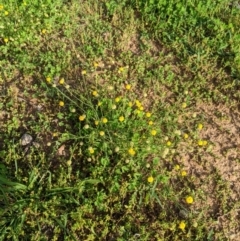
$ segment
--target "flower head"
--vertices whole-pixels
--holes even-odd
[[[186,199],[185,199],[187,204],[192,204],[193,202],[194,201],[192,196],[187,196]]]
[[[151,176],[149,176],[147,180],[149,183],[152,183],[154,180],[155,179]]]
[[[64,102],[62,101],[60,101],[59,104],[59,106],[63,107],[64,106]]]
[[[82,70],[81,73],[82,75],[86,75],[87,71],[86,73],[86,70]]]
[[[103,119],[102,117],[102,123],[106,124],[108,121],[108,119],[104,117]]]
[[[149,125],[153,125],[153,121],[149,121],[148,123]]]
[[[181,171],[181,176],[183,177],[187,176],[187,172],[184,170]]]
[[[125,118],[123,117],[125,116],[120,116],[119,119],[120,122],[123,122]]]
[[[51,81],[51,77],[48,76],[46,79],[46,80],[49,84]]]
[[[86,115],[84,114],[82,115],[80,115],[79,118],[80,121],[84,121],[86,117]]]
[[[120,97],[116,97],[115,99],[115,103],[116,101],[117,103],[122,99]]]
[[[184,102],[183,104],[182,102],[182,108],[186,108],[187,106],[188,105]]]
[[[173,145],[172,144],[171,141],[167,141],[166,145],[169,146]]]
[[[203,128],[203,124],[199,123],[197,127],[198,130],[202,130]]]
[[[88,150],[90,154],[93,154],[94,153],[94,149],[91,147],[89,147]]]
[[[62,78],[59,80],[59,84],[63,85],[65,81],[64,78]]]
[[[156,130],[151,130],[151,135],[154,136],[158,133],[157,132]]]
[[[42,29],[41,32],[42,34],[46,34],[47,30],[46,29]]]
[[[96,97],[98,96],[98,93],[95,89],[93,92],[92,90],[92,95]]]
[[[104,131],[101,131],[99,132],[100,136],[104,136],[105,135]]]
[[[183,232],[185,230],[186,224],[184,221],[181,221],[179,225],[179,230],[180,228]]]
[[[8,43],[9,39],[8,38],[4,38],[4,42],[7,43]]]
[[[128,151],[129,155],[134,156],[136,153],[134,149],[133,148],[129,148],[129,149]]]
[[[132,89],[131,88],[131,85],[129,84],[128,84],[124,87],[128,90]]]
[[[124,71],[124,67],[121,67],[118,69],[118,73],[120,73]]]
[[[149,112],[147,112],[146,115],[146,117],[149,117],[147,118],[151,117],[151,113]]]

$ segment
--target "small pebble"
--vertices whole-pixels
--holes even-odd
[[[21,137],[20,142],[20,144],[23,146],[25,146],[31,143],[33,139],[34,138],[30,135],[26,133]]]

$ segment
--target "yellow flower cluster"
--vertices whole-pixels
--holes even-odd
[[[143,107],[141,102],[138,100],[136,100],[135,103],[139,110],[143,111],[144,109],[144,107]]]
[[[206,146],[208,144],[207,140],[199,140],[198,143],[199,146]]]

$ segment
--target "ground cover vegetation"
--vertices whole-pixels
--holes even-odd
[[[237,1],[184,0],[180,1],[154,0],[51,1],[47,0],[34,1],[1,0],[0,5],[0,204],[0,240],[119,240],[151,240],[166,241],[239,240],[240,234],[239,220],[240,210],[240,179],[239,137],[240,121],[239,108],[240,28],[240,9]]]

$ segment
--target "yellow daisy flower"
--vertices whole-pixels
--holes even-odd
[[[80,115],[79,118],[80,121],[84,121],[86,117],[86,115]]]
[[[128,151],[128,153],[132,156],[134,156],[136,153],[134,149],[132,148],[131,147]]]
[[[91,147],[89,147],[88,150],[90,154],[93,154],[94,153],[94,149]]]
[[[119,119],[120,122],[123,122],[125,118],[123,117],[125,116],[120,116]]]
[[[154,136],[158,133],[157,132],[156,130],[151,130],[151,135]]]
[[[151,113],[149,112],[147,112],[146,115],[146,117],[149,117],[147,118],[151,117]]]
[[[59,106],[63,107],[64,106],[64,102],[62,101],[60,101],[59,104]]]
[[[179,230],[180,228],[183,232],[185,230],[186,224],[184,221],[181,221],[179,225]]]
[[[104,136],[105,135],[104,131],[101,131],[99,132],[100,136]]]
[[[151,176],[149,176],[147,180],[149,183],[152,183],[154,180],[155,179]]]
[[[187,196],[185,200],[186,200],[186,203],[190,204],[194,203],[192,202],[194,201],[192,196]]]
[[[59,84],[63,85],[65,81],[64,78],[62,78],[59,80]]]
[[[128,90],[132,89],[131,88],[131,85],[129,84],[128,84],[124,87]]]
[[[108,119],[104,117],[103,119],[102,117],[102,121],[105,125],[108,121]]]

